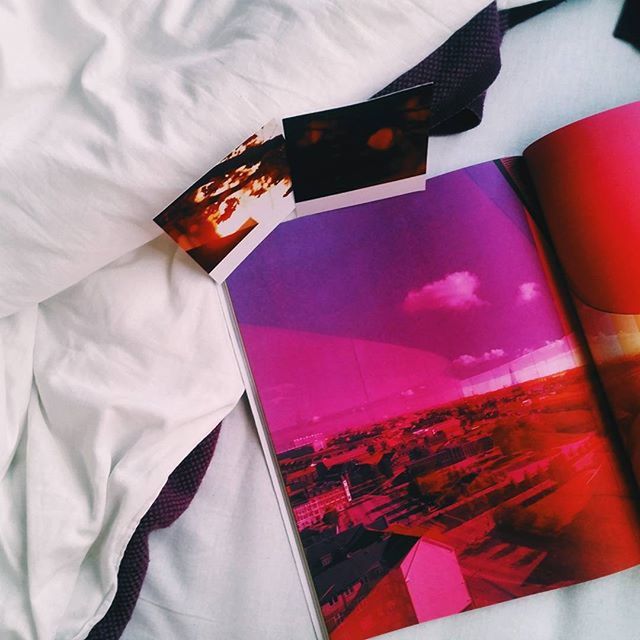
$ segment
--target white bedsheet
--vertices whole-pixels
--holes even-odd
[[[354,2],[347,0],[111,0],[5,0],[0,3],[0,470],[0,636],[4,640],[82,638],[104,613],[114,593],[117,566],[127,540],[174,467],[232,408],[242,391],[212,282],[165,238],[160,238],[151,218],[230,149],[270,118],[366,98],[429,53],[486,4],[488,0],[410,0]],[[159,638],[185,637],[164,629]]]
[[[313,632],[259,446],[246,407],[242,404],[225,422],[212,466],[190,508],[171,528],[154,533],[150,538],[151,564],[138,605],[122,640],[150,640],[181,637],[193,640],[312,640]],[[518,153],[535,138],[570,121],[616,105],[640,99],[640,54],[611,35],[622,4],[621,0],[571,0],[507,33],[502,50],[503,70],[488,94],[482,125],[468,133],[430,140],[429,173],[435,174],[485,160]],[[640,567],[589,583],[443,619],[385,636],[394,640],[635,640],[640,639]]]

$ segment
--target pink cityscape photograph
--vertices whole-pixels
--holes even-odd
[[[359,640],[414,624],[609,574],[639,563],[638,516],[628,480],[618,465],[586,363],[559,294],[550,282],[547,265],[529,215],[496,164],[488,163],[429,180],[426,191],[297,219],[280,225],[229,278],[228,285],[242,340],[326,628],[332,640]]]

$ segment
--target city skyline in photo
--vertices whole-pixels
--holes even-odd
[[[430,180],[426,191],[291,221],[280,226],[229,279],[230,295],[282,483],[298,533],[322,616],[332,640],[362,640],[391,630],[595,578],[639,563],[638,510],[610,441],[595,389],[559,293],[549,283],[547,264],[525,209],[495,163],[489,163]]]

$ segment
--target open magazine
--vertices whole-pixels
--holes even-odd
[[[640,563],[640,178],[640,102],[595,115],[546,136],[529,147],[524,156],[482,164],[430,179],[424,189],[387,198],[379,188],[375,200],[350,206],[343,190],[338,209],[284,221],[259,243],[226,280],[228,310],[253,409],[318,634],[336,640],[360,640],[417,623],[600,577]],[[382,127],[381,146],[400,134],[392,127]],[[311,145],[319,120],[309,119],[305,136]]]

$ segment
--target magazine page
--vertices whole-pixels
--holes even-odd
[[[410,625],[609,574],[640,563],[640,531],[633,483],[621,468],[587,367],[528,213],[496,163],[488,163],[432,179],[422,191],[283,222],[230,276],[226,285],[250,372],[249,391],[261,435],[268,443],[271,471],[276,473],[290,528],[296,531],[294,549],[312,593],[312,612],[318,613],[331,640],[359,640]]]
[[[563,128],[534,143],[524,154],[538,194],[549,233],[575,301],[575,306],[612,411],[631,461],[636,478],[640,478],[640,139],[640,101],[596,115]]]

